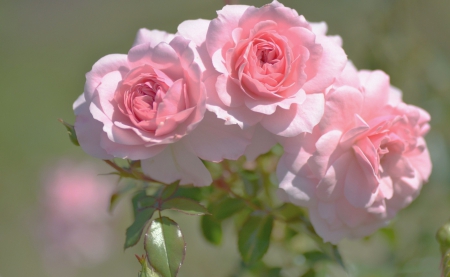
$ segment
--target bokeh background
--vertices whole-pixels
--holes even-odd
[[[96,162],[70,143],[64,128],[57,121],[58,117],[73,123],[72,103],[83,90],[85,74],[98,59],[109,53],[127,53],[138,29],[142,27],[176,32],[177,25],[184,20],[200,18],[212,19],[225,3],[219,0],[0,0],[0,273],[0,277],[53,276],[43,261],[43,247],[36,235],[42,223],[39,213],[45,172],[52,171],[62,159]],[[390,75],[392,84],[402,89],[405,102],[420,106],[432,115],[432,128],[427,138],[434,166],[430,182],[426,184],[417,200],[399,214],[389,227],[367,239],[341,242],[339,246],[349,269],[349,276],[438,276],[440,260],[438,246],[434,239],[435,232],[450,216],[450,162],[449,158],[450,130],[448,123],[450,119],[450,2],[445,0],[308,0],[283,0],[284,4],[295,9],[310,21],[327,21],[330,34],[338,34],[343,38],[345,51],[359,69],[382,69]],[[180,223],[188,244],[188,254],[179,276],[219,277],[228,276],[238,265],[237,246],[230,227],[222,247],[213,247],[205,243],[199,234],[198,218],[180,217]],[[123,252],[124,230],[131,222],[131,211],[125,202],[112,215],[118,239],[113,240],[107,261],[70,271],[70,276],[136,276],[140,267],[133,254],[143,254],[141,245]],[[258,6],[265,4],[270,0],[241,0],[240,3]],[[326,276],[347,276],[342,272],[331,268]],[[100,166],[99,173],[107,173],[108,169]]]

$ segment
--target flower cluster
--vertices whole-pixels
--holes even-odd
[[[380,71],[357,71],[347,59],[339,36],[326,36],[327,27],[326,23],[310,23],[295,11],[275,1],[260,8],[242,5],[228,5],[218,12],[218,17],[212,20],[190,20],[180,23],[176,35],[157,30],[140,29],[128,54],[109,55],[99,60],[88,74],[84,92],[74,103],[76,118],[75,129],[80,144],[87,153],[102,159],[121,158],[140,160],[143,172],[151,178],[168,184],[179,179],[181,184],[210,185],[213,179],[201,160],[217,162],[227,159],[235,160],[244,155],[251,161],[266,152],[278,142],[284,147],[285,153],[279,162],[277,173],[280,184],[279,195],[284,201],[307,207],[316,230],[325,240],[335,243],[345,237],[359,237],[368,235],[384,224],[416,197],[422,184],[430,176],[431,164],[424,137],[428,129],[429,114],[419,108],[403,104],[399,90],[391,86],[387,75]]]

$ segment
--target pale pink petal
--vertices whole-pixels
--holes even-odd
[[[341,73],[336,79],[332,86],[336,88],[338,88],[342,86],[349,86],[358,89],[360,89],[360,83],[358,75],[358,70],[350,60],[348,60],[346,64],[346,65]]]
[[[167,43],[162,42],[153,47],[150,43],[141,44],[137,45],[130,49],[128,53],[128,59],[131,67],[136,67],[147,64],[155,68],[160,69],[165,69],[179,64],[179,58],[177,54],[173,48]]]
[[[377,176],[378,172],[379,162],[377,150],[370,142],[368,138],[363,139],[368,142],[361,143],[362,139],[356,144],[352,147],[354,152],[353,152],[357,162],[365,175],[368,183],[372,184],[375,186],[380,182]]]
[[[268,152],[271,148],[277,144],[277,140],[273,134],[269,132],[259,124],[257,124],[254,131],[251,142],[245,150],[245,155],[248,161],[253,161],[261,155]]]
[[[244,152],[250,143],[251,135],[250,129],[243,131],[238,125],[225,125],[224,121],[211,112],[206,112],[204,118],[194,131],[184,138],[184,141],[189,144],[196,155],[202,159],[214,162],[219,162],[225,159],[236,160],[245,153]]]
[[[336,206],[336,210],[339,217],[347,226],[351,228],[355,228],[364,223],[364,221],[368,218],[368,214],[366,210],[364,209],[360,209],[356,208],[349,203],[344,198],[337,201]]]
[[[377,194],[376,190],[377,186],[367,180],[366,175],[356,160],[352,160],[349,164],[346,174],[344,193],[347,200],[350,204],[357,208],[365,208],[370,206],[375,200]]]
[[[418,138],[418,144],[420,145],[424,145],[424,149],[421,153],[421,154],[413,156],[409,156],[408,159],[410,163],[419,173],[423,181],[427,182],[432,170],[432,165],[429,152],[425,144],[425,142],[423,138]]]
[[[344,188],[346,179],[346,173],[349,166],[349,162],[351,162],[351,154],[345,153],[338,158],[327,170],[324,176],[317,185],[316,192],[317,197],[322,201],[331,202],[336,200],[343,195]]]
[[[287,202],[291,202],[297,205],[304,206],[312,206],[315,202],[315,197],[314,193],[315,187],[315,183],[311,179],[305,178],[297,174],[293,173],[289,170],[289,165],[286,165],[286,162],[282,156],[277,166],[277,177],[280,183],[279,188],[277,194],[282,200]]]
[[[218,118],[225,120],[226,125],[236,124],[245,129],[258,123],[262,118],[264,114],[255,113],[250,110],[244,105],[240,107],[232,108],[225,106],[217,94],[217,92],[215,89],[216,80],[218,75],[214,74],[205,80],[205,84],[207,92],[207,104],[206,106],[208,110],[216,114]]]
[[[228,70],[226,66],[226,63],[223,57],[220,49],[218,50],[212,54],[212,58],[211,59],[214,69],[218,72],[225,74],[229,74]]]
[[[391,199],[394,193],[393,185],[393,181],[391,177],[387,174],[383,172],[381,174],[380,182],[379,186],[384,198],[389,199]]]
[[[391,199],[387,200],[387,204],[388,208],[393,209],[396,211],[405,207],[411,203],[417,196],[419,194],[422,183],[421,178],[420,180],[419,174],[415,174],[413,178],[404,177],[395,181],[394,184],[394,194]]]
[[[328,169],[328,167],[332,165],[335,159],[339,158],[341,153],[338,148],[340,139],[342,135],[342,132],[338,130],[333,130],[321,136],[317,141],[315,145],[317,149],[308,161],[308,163],[312,171],[318,179],[322,179],[325,175]]]
[[[75,102],[74,105],[74,109],[76,117],[74,125],[75,131],[80,145],[85,152],[94,157],[102,159],[111,159],[114,157],[109,154],[100,146],[100,142],[103,131],[102,128],[103,124],[93,118],[89,110],[89,104],[85,101],[84,94],[81,94]]]
[[[99,109],[103,111],[103,112],[108,118],[112,120],[115,111],[119,109],[114,98],[115,92],[120,81],[122,81],[122,76],[119,71],[114,71],[105,75],[102,80],[101,84],[97,88],[97,93],[98,97],[92,97],[96,99],[95,104],[98,105]]]
[[[380,109],[380,107],[384,107],[388,102],[389,100],[390,88],[390,83],[389,76],[383,72],[379,70],[373,71],[369,71],[361,70],[358,74],[360,81],[361,85],[364,90],[364,102],[362,111],[361,116],[364,118],[368,118],[372,115],[377,113]]]
[[[402,102],[402,91],[399,89],[391,85],[389,91],[389,98],[388,105],[395,107]]]
[[[341,47],[331,40],[325,36],[316,36],[316,43],[319,43],[323,48],[323,50],[320,62],[318,66],[316,75],[313,78],[306,82],[303,88],[307,93],[312,93],[323,92],[340,74],[343,70],[345,66],[347,61],[347,57],[345,53]]]
[[[141,160],[141,164],[144,174],[154,179],[167,184],[171,183],[179,179],[181,185],[192,184],[195,186],[206,186],[212,184],[212,179],[209,172],[198,157],[186,149],[182,143],[175,143],[166,147],[160,154],[149,159]]]
[[[185,82],[183,79],[179,79],[174,82],[165,95],[162,102],[158,105],[158,116],[162,117],[167,116],[173,115],[177,113],[186,109],[185,89]]]
[[[107,134],[103,132],[101,136],[100,145],[106,152],[113,156],[118,158],[135,160],[146,159],[154,156],[161,152],[167,145],[153,145],[149,147],[144,147],[141,145],[127,145],[118,143],[111,141]]]
[[[345,149],[347,148],[351,148],[353,144],[357,139],[357,138],[361,136],[370,129],[370,127],[358,114],[354,114],[354,127],[345,133],[344,133],[342,137],[341,136],[340,146]]]
[[[313,225],[316,232],[324,241],[325,242],[329,242],[335,244],[336,244],[341,240],[346,237],[350,237],[350,231],[349,229],[341,228],[333,230],[330,227],[326,221],[320,217],[320,216],[317,209],[313,208],[312,207],[309,211],[310,220]]]
[[[138,30],[135,40],[133,44],[133,47],[137,45],[146,43],[150,43],[151,46],[154,47],[161,42],[169,43],[174,37],[174,35],[166,32],[154,29],[155,30],[149,30],[145,28],[142,28]]]
[[[321,136],[320,132],[314,132],[311,134],[307,133],[303,133],[297,136],[293,137],[279,137],[281,136],[276,137],[278,142],[282,145],[285,153],[295,154],[302,150],[307,152],[311,154],[315,152],[316,148],[315,143]]]
[[[101,83],[104,76],[109,73],[114,71],[118,71],[124,74],[129,71],[129,66],[127,58],[127,55],[119,54],[106,55],[108,56],[103,57],[94,64],[91,71],[86,74],[86,81],[84,89],[85,97],[88,102],[94,97],[94,93],[99,84]]]
[[[323,132],[327,132],[334,129],[345,130],[353,123],[354,118],[356,114],[360,113],[363,100],[363,96],[359,90],[352,87],[346,86],[342,86],[337,89],[332,91],[326,95],[325,108],[324,114],[321,121],[319,125]]]
[[[415,172],[414,168],[407,157],[405,157],[399,154],[391,153],[393,154],[389,153],[383,157],[382,162],[383,169],[387,172],[386,173],[395,178],[400,178],[405,177],[410,178],[414,177]]]
[[[244,100],[246,96],[244,91],[242,90],[240,86],[235,83],[228,75],[222,74],[217,77],[217,81],[215,87],[217,94],[224,105],[231,107],[236,107],[240,106],[244,104]]]
[[[293,104],[289,110],[278,108],[275,113],[269,116],[265,116],[261,122],[262,126],[274,134],[281,136],[292,137],[304,132],[311,133],[315,125],[318,124],[324,112],[324,96],[321,92],[316,94],[307,94],[305,101],[301,104]]]
[[[178,34],[192,41],[198,46],[202,45],[205,41],[209,25],[211,21],[209,20],[202,19],[198,19],[196,20],[187,20],[182,22],[177,28]]]
[[[279,105],[278,101],[259,99],[255,99],[250,97],[246,97],[245,100],[245,104],[247,108],[254,112],[259,113],[266,115],[270,115],[274,114],[277,109]]]
[[[272,3],[265,5],[260,8],[250,7],[243,13],[242,17],[239,22],[239,26],[256,26],[260,22],[268,20],[271,20],[277,23],[278,25],[277,31],[282,32],[282,31],[294,26],[299,27],[303,27],[309,29],[311,29],[310,25],[303,16],[299,16],[297,12],[293,9],[287,8],[282,4],[277,1],[273,1]],[[247,37],[252,29],[247,27],[242,36]]]
[[[218,16],[216,19],[212,20],[208,29],[206,40],[207,49],[211,56],[218,50],[222,48],[226,44],[233,41],[232,35],[232,31],[237,28],[240,19],[245,11],[249,6],[241,5],[226,5],[219,11],[217,11]]]
[[[141,145],[146,142],[139,136],[136,133],[129,129],[125,129],[121,128],[115,123],[111,126],[111,130],[108,134],[109,139],[114,142],[121,144],[130,145]]]
[[[186,128],[186,124],[182,124],[187,120],[187,118],[196,112],[196,107],[192,107],[181,111],[178,113],[162,118],[156,131],[155,132],[155,136],[164,136],[174,132],[177,128],[177,131],[183,133],[179,136],[185,135],[187,131],[186,129],[195,129],[196,124],[191,124]]]
[[[313,33],[315,33],[317,35],[326,35],[328,28],[327,23],[322,21],[323,22],[318,22],[316,23],[310,22],[310,25],[312,29]]]

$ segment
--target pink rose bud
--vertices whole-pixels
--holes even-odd
[[[429,114],[418,107],[403,104],[400,92],[389,85],[389,77],[381,71],[357,71],[350,62],[339,79],[327,90],[324,116],[312,133],[282,140],[285,152],[278,165],[277,174],[280,181],[279,195],[284,200],[308,208],[311,221],[317,233],[326,241],[335,243],[344,238],[358,238],[367,236],[388,223],[399,210],[407,206],[419,193],[423,182],[428,180],[431,170],[431,163],[424,136],[429,129]]]

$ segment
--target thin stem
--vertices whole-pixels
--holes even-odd
[[[223,190],[229,193],[236,198],[239,199],[243,200],[246,204],[246,205],[255,210],[262,210],[261,208],[256,205],[248,199],[239,195],[233,191],[232,190],[228,185],[226,181],[222,178],[216,180],[215,184],[218,188]]]
[[[102,160],[116,170],[120,173],[121,173],[126,177],[135,178],[133,179],[141,180],[149,182],[157,182],[157,181],[143,174],[139,174],[137,177],[136,173],[131,170],[123,168],[117,165],[117,164],[110,160]]]

